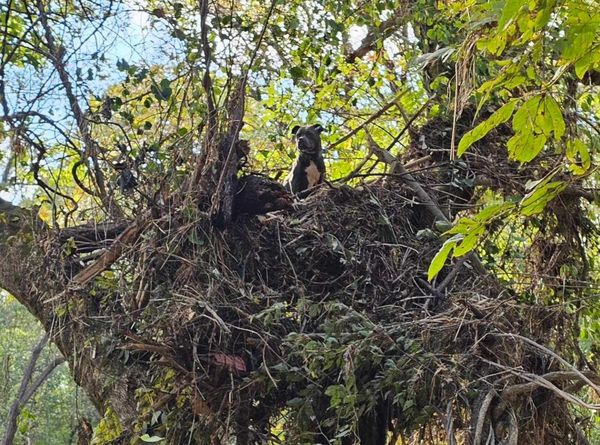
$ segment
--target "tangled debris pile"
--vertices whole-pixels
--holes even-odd
[[[168,443],[188,443],[190,434],[196,443],[227,443],[234,436],[237,443],[352,443],[375,444],[395,443],[399,437],[479,443],[579,443],[583,429],[566,400],[586,407],[586,403],[572,394],[586,385],[595,386],[589,374],[580,372],[559,357],[563,345],[573,346],[571,319],[558,309],[521,304],[489,276],[481,276],[462,263],[447,266],[431,286],[425,281],[427,266],[442,242],[418,231],[431,226],[431,220],[401,183],[380,182],[356,188],[322,189],[294,207],[294,211],[240,218],[225,232],[212,229],[208,217],[193,206],[182,207],[161,219],[147,222],[137,242],[122,252],[121,259],[91,284],[95,302],[81,306],[79,318],[112,333],[100,341],[109,358],[137,368],[136,392],[138,416],[134,426],[122,425],[123,431],[167,437]]]

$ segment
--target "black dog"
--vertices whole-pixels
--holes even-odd
[[[290,172],[284,181],[285,188],[290,192],[297,195],[304,191],[313,187],[323,182],[325,178],[325,166],[322,154],[322,148],[320,134],[325,130],[320,124],[309,126],[297,126],[293,127],[292,132],[295,138],[297,147],[299,154],[292,167]]]

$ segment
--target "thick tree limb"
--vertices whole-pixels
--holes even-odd
[[[219,159],[225,159],[218,164],[209,165],[213,170],[220,171],[215,191],[212,197],[210,214],[217,227],[225,227],[232,219],[234,195],[236,192],[237,174],[239,166],[239,160],[242,155],[240,148],[239,135],[243,125],[243,119],[245,111],[245,91],[249,73],[255,60],[264,37],[277,0],[272,0],[269,10],[265,18],[262,29],[247,67],[238,83],[234,84],[227,108],[229,124],[227,133],[222,137],[218,147],[220,154]]]
[[[11,154],[8,159],[3,172],[1,176],[0,177],[0,186],[1,184],[5,184],[8,182],[13,165],[14,157],[15,156]]]
[[[403,181],[413,190],[422,203],[435,218],[450,224],[448,217],[442,212],[439,206],[434,200],[413,177],[400,163],[398,159],[388,151],[381,148],[373,139],[369,132],[366,133],[369,141],[369,148],[380,160],[389,165],[393,174],[399,173],[402,177]]]
[[[598,383],[594,382],[590,377],[580,371],[574,366],[556,353],[545,346],[538,343],[526,337],[516,334],[502,334],[498,333],[493,335],[500,337],[510,337],[524,342],[533,347],[537,348],[550,356],[552,356],[566,367],[572,370],[572,372],[578,375],[578,377],[588,385],[600,396],[600,382],[598,378],[594,378]]]
[[[590,380],[600,384],[600,377],[592,372],[555,371],[537,377],[541,379],[540,381],[534,380],[527,383],[513,385],[508,387],[501,392],[501,397],[509,400],[532,392],[537,389],[544,386],[542,381],[553,382],[560,382],[576,380],[582,381],[581,374],[585,375]]]

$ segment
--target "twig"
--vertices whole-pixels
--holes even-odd
[[[405,164],[404,165],[405,169],[410,169],[420,165],[431,160],[432,159],[430,155],[427,155],[420,158],[409,161]]]
[[[543,351],[549,355],[557,359],[561,363],[572,370],[575,373],[593,389],[600,397],[600,388],[588,377],[583,373],[553,351],[546,347],[526,337],[516,334],[503,334],[500,333],[496,334],[490,334],[495,336],[504,337],[510,337],[522,340],[530,345],[535,347]]]
[[[362,169],[371,158],[372,158],[373,154],[371,151],[350,173],[345,176],[341,178],[338,178],[330,182],[346,182],[352,179],[358,175]]]
[[[396,104],[396,102],[407,92],[403,91],[395,96],[393,100],[389,102],[385,105],[379,110],[372,115],[365,121],[361,124],[339,139],[328,146],[327,149],[330,150],[335,147],[344,142],[356,134],[365,127],[379,117]]]
[[[462,266],[469,256],[465,255],[458,260],[454,265],[452,269],[446,276],[442,282],[436,287],[436,292],[442,293],[447,286],[453,278],[457,275],[460,270]]]
[[[57,367],[66,361],[65,357],[59,356],[53,359],[44,369],[38,376],[35,380],[29,387],[23,396],[22,405],[26,404],[31,398],[37,390],[47,379],[54,370]]]
[[[95,182],[98,189],[98,194],[103,205],[106,211],[116,217],[122,217],[122,212],[118,206],[108,195],[103,175],[98,160],[98,145],[92,137],[86,118],[80,106],[76,96],[64,63],[64,56],[65,50],[63,46],[57,46],[47,17],[47,13],[42,0],[37,0],[36,4],[39,14],[40,21],[44,30],[46,41],[45,43],[51,55],[50,60],[58,74],[66,94],[71,111],[75,119],[76,124],[85,146],[84,155],[92,161]]]
[[[436,96],[434,95],[430,97],[408,121],[403,128],[389,145],[386,149],[386,151],[389,151],[396,145],[407,130],[412,127],[412,125],[416,120],[427,108],[431,102]]]
[[[397,31],[402,22],[405,17],[403,13],[402,9],[397,9],[394,15],[381,23],[380,26],[370,29],[367,34],[363,39],[359,47],[351,52],[346,57],[346,62],[353,63],[358,58],[362,58],[369,52],[376,48],[376,43],[380,40],[384,40]]]

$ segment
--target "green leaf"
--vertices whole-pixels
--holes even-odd
[[[305,73],[303,68],[299,66],[294,66],[289,69],[290,75],[291,75],[293,80],[297,80],[300,78],[304,77]]]
[[[432,260],[428,270],[428,280],[431,281],[439,272],[443,267],[450,253],[455,247],[458,242],[462,239],[462,235],[456,235],[445,242],[437,253]]]
[[[481,123],[475,128],[464,135],[459,143],[457,154],[459,157],[474,143],[486,136],[490,131],[508,120],[512,115],[517,103],[516,101],[510,101],[504,105],[493,113],[487,120]]]
[[[502,202],[489,205],[471,218],[461,218],[453,230],[465,236],[453,251],[453,257],[460,257],[468,253],[474,249],[484,234],[489,223],[500,216],[506,211],[515,207],[515,204],[511,202]]]
[[[172,89],[170,85],[170,81],[166,78],[161,80],[160,84],[158,85],[154,83],[151,86],[151,91],[154,96],[160,101],[167,100],[172,94]]]
[[[514,115],[512,123],[515,132],[521,132],[533,127],[538,113],[541,96],[535,96],[524,103]]]
[[[569,168],[572,173],[579,176],[584,174],[591,168],[591,159],[589,151],[586,145],[581,140],[577,139],[576,140],[567,142],[566,153],[567,158],[570,162]]]
[[[560,194],[568,185],[561,181],[554,181],[550,182],[550,177],[537,186],[534,190],[525,196],[521,202],[521,213],[525,216],[531,216],[542,212],[546,205]]]
[[[594,65],[600,62],[600,50],[596,49],[586,54],[575,62],[575,72],[578,78],[582,79],[586,72]]]
[[[489,52],[494,55],[500,55],[504,50],[506,46],[507,40],[505,33],[499,33],[499,34],[489,38],[484,38],[479,40],[477,44],[478,49],[485,50]]]
[[[555,6],[555,0],[548,0],[544,2],[544,5],[537,15],[535,19],[535,30],[542,30],[548,23],[551,18],[552,12]]]
[[[529,162],[535,158],[543,148],[547,139],[543,134],[538,135],[528,132],[524,133],[519,133],[508,140],[507,145],[510,158],[519,162],[524,163]]]
[[[596,32],[594,28],[598,26],[592,20],[588,18],[591,22],[578,26],[574,26],[568,31],[564,42],[563,51],[561,55],[567,62],[575,62],[586,55],[596,40]]]
[[[524,2],[521,0],[507,0],[502,11],[502,14],[498,22],[498,30],[501,31],[505,30],[508,24],[514,20],[517,16],[522,6],[524,6]]]
[[[164,438],[157,436],[150,436],[147,434],[145,434],[140,437],[140,438],[143,442],[150,443],[155,443],[164,440]]]
[[[474,219],[482,223],[486,224],[499,216],[505,211],[514,207],[514,203],[510,202],[504,202],[492,204],[488,206],[475,215]]]
[[[472,231],[465,236],[459,245],[456,246],[453,252],[453,256],[459,258],[473,250],[476,246],[479,240],[485,231],[485,225],[480,225],[477,229]]]

